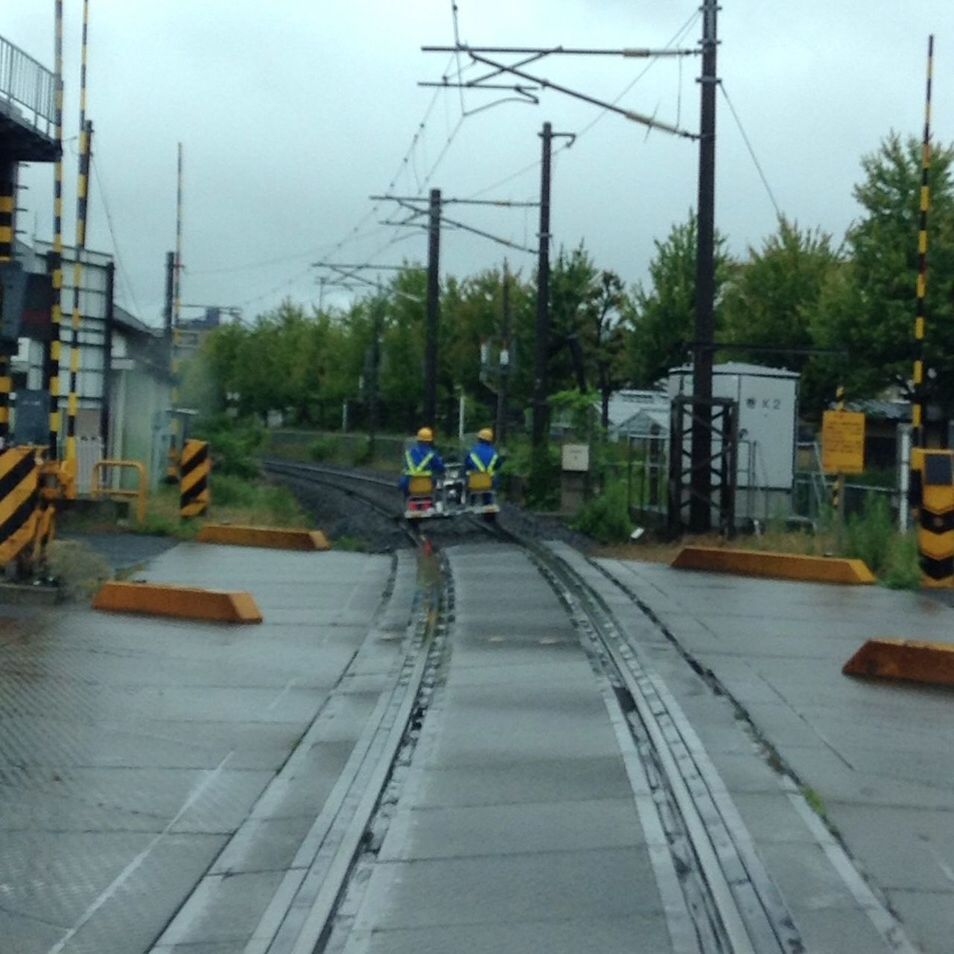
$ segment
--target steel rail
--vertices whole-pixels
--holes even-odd
[[[672,710],[674,704],[657,677],[640,662],[604,600],[568,562],[548,548],[498,524],[489,525],[472,517],[468,518],[487,533],[523,549],[558,596],[590,650],[590,656],[614,688],[607,703],[617,710],[612,716],[618,735],[626,725],[634,744],[624,756],[630,776],[655,778],[655,791],[664,804],[654,803],[658,819],[645,819],[665,833],[670,860],[653,859],[659,881],[668,880],[664,890],[682,892],[684,901],[669,911],[670,930],[678,951],[710,954],[802,954],[804,945],[780,894],[752,849],[751,839],[737,814],[727,810],[732,800],[709,764],[707,772],[699,772],[697,741],[688,743]],[[348,471],[310,465],[268,461],[266,468],[339,487],[341,481],[393,488],[391,481]],[[632,765],[634,758],[642,759],[643,766]],[[343,884],[334,896],[342,897]],[[329,910],[323,924],[334,915]],[[681,923],[688,916],[691,927]]]
[[[639,720],[634,727],[618,698],[614,700],[632,731],[644,730],[650,753],[661,771],[671,800],[670,809],[677,814],[695,857],[700,886],[712,904],[701,909],[684,877],[680,879],[687,890],[686,905],[700,935],[695,949],[706,954],[713,950],[736,954],[764,954],[771,951],[798,954],[806,949],[780,894],[752,849],[751,838],[734,810],[727,812],[725,802],[732,800],[719,780],[712,786],[713,767],[705,775],[698,770],[692,745],[687,745],[665,699],[657,678],[637,659],[609,607],[577,571],[553,551],[506,528],[481,524],[487,532],[507,539],[526,551],[560,598],[579,629],[597,651],[597,658],[611,680],[620,683]],[[677,869],[684,873],[685,857],[676,858]]]
[[[334,787],[301,843],[288,870],[242,951],[246,954],[311,954],[329,933],[337,905],[361,851],[362,840],[397,763],[403,743],[416,724],[425,674],[433,669],[434,635],[446,599],[443,588],[431,585],[417,588],[420,594],[404,632],[403,647]],[[195,925],[201,922],[216,886],[233,859],[247,853],[249,833],[239,830],[225,845],[209,872],[210,881],[199,884],[149,950],[159,952],[188,942]],[[262,794],[255,808],[264,816],[282,802],[288,787],[317,739],[328,704],[323,705],[282,769]],[[394,559],[384,594],[369,626],[365,642],[376,640],[377,625],[389,613],[399,574],[400,557]],[[361,654],[358,650],[345,672],[350,672]]]
[[[399,492],[392,480],[322,466],[269,458],[262,462],[267,472],[282,474],[331,487],[338,492],[360,500],[382,515],[393,521],[414,545],[420,545],[425,537],[405,519],[396,515],[394,506],[382,503],[379,497],[358,492],[346,485],[350,483],[361,483],[390,491],[392,495],[397,496]]]

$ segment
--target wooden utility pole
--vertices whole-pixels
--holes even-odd
[[[700,80],[701,94],[701,113],[699,155],[697,232],[695,344],[693,363],[693,419],[691,431],[691,490],[689,524],[693,532],[705,532],[711,528],[712,454],[712,378],[714,331],[714,226],[715,162],[717,61],[717,22],[718,0],[703,0],[702,68]]]
[[[380,279],[377,285],[377,293],[372,301],[371,326],[372,337],[370,347],[367,388],[368,400],[368,459],[373,462],[376,451],[376,437],[378,428],[380,345],[383,323],[383,314],[386,301]]]
[[[424,409],[422,425],[434,427],[436,423],[437,407],[438,341],[439,317],[439,265],[440,247],[441,189],[431,189],[429,205],[427,290]]]
[[[506,258],[503,263],[502,282],[502,317],[501,342],[498,360],[498,383],[495,439],[498,446],[502,444],[505,438],[507,410],[507,404],[511,351],[510,347],[511,321],[509,294],[509,270]]]
[[[539,229],[539,246],[535,335],[532,441],[535,449],[539,449],[546,443],[548,427],[547,402],[548,393],[547,368],[549,353],[549,266],[551,159],[553,133],[551,123],[545,121],[542,131],[542,160]]]

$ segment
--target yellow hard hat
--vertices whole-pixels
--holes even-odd
[[[494,437],[493,432],[491,428],[483,428],[478,431],[477,436],[479,440],[488,442],[492,442]]]
[[[422,442],[433,442],[433,432],[431,428],[427,427],[421,427],[417,433],[417,439]]]

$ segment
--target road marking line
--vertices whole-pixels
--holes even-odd
[[[134,858],[126,866],[105,890],[98,896],[60,940],[48,950],[48,954],[60,954],[69,940],[73,937],[137,870],[155,847],[169,832],[217,777],[234,754],[234,749],[226,755],[215,769],[208,773],[204,779],[194,788],[176,814],[159,834]]]

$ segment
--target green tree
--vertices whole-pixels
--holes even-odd
[[[381,407],[387,410],[387,422],[393,427],[413,432],[420,424],[418,417],[423,403],[425,334],[426,270],[410,265],[396,274],[388,286],[389,301],[382,338],[380,382]]]
[[[839,263],[839,252],[832,244],[831,236],[818,230],[802,230],[781,216],[776,232],[767,238],[759,251],[750,247],[747,259],[735,268],[725,286],[723,298],[724,332],[727,341],[765,346],[772,350],[761,352],[757,347],[742,351],[732,349],[731,356],[801,372],[810,359],[807,351],[813,344],[811,321],[818,308],[819,299],[827,280]]]
[[[650,283],[648,289],[640,282],[636,287],[626,317],[628,326],[626,366],[630,380],[639,387],[649,387],[665,376],[670,368],[686,361],[690,341],[694,340],[695,292],[697,225],[695,213],[691,211],[687,222],[675,225],[665,241],[655,241],[656,253],[649,267]],[[714,242],[715,274],[715,321],[717,336],[721,327],[721,290],[731,266],[723,237],[717,233]]]
[[[853,191],[864,213],[850,229],[846,239],[851,261],[828,277],[811,327],[818,345],[842,350],[845,356],[825,362],[833,383],[843,383],[851,395],[873,396],[892,386],[910,397],[914,344],[915,292],[918,264],[917,244],[921,174],[921,145],[913,136],[905,140],[892,132],[875,152],[862,158],[863,179]],[[949,414],[954,408],[954,185],[951,178],[954,147],[941,145],[933,150],[930,174],[931,207],[928,219],[929,242],[926,311],[926,363],[929,370],[928,399],[935,401]]]

